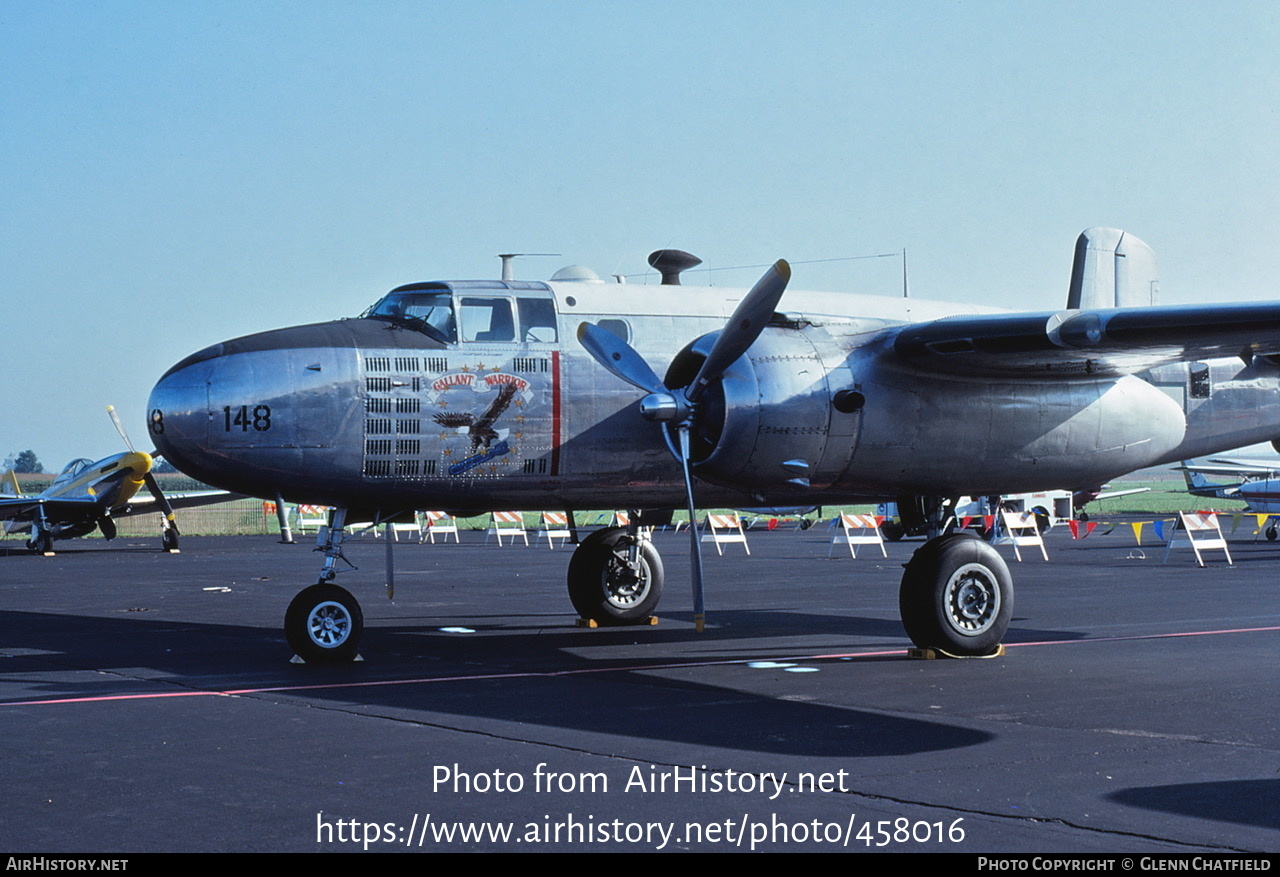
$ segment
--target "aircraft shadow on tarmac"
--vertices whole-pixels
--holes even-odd
[[[992,734],[940,722],[905,718],[858,709],[785,699],[801,690],[796,676],[775,684],[777,697],[731,686],[738,684],[760,686],[763,676],[741,664],[706,668],[717,656],[703,653],[695,660],[661,657],[598,661],[564,652],[568,645],[580,648],[599,631],[531,634],[525,631],[462,638],[441,633],[437,626],[367,630],[366,651],[379,657],[367,663],[303,667],[283,665],[281,636],[260,628],[130,618],[122,619],[0,611],[0,625],[9,632],[0,669],[10,679],[39,675],[42,681],[8,689],[0,702],[172,692],[174,688],[219,691],[298,686],[295,697],[339,703],[354,712],[405,711],[410,719],[440,725],[440,713],[624,737],[640,737],[690,745],[802,756],[888,757],[974,746],[992,740]],[[726,679],[726,687],[674,677],[696,673],[699,681],[711,675]],[[63,672],[76,677],[66,683],[48,679]],[[377,683],[409,679],[423,680],[394,686]],[[86,681],[85,669],[106,672]],[[679,665],[673,672],[659,669],[663,664]]]
[[[1112,793],[1108,798],[1122,804],[1150,810],[1225,822],[1256,826],[1268,829],[1280,829],[1280,811],[1275,806],[1280,797],[1280,779],[1254,779],[1182,784],[1126,789]]]

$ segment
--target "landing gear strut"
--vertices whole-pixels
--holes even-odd
[[[33,528],[32,533],[27,542],[27,548],[32,552],[48,556],[53,554],[53,538],[51,532],[46,529],[39,529]]]
[[[990,654],[1000,643],[1010,622],[1013,606],[1013,587],[1007,565],[994,548],[971,534],[950,534],[933,539],[917,550],[905,569],[900,588],[900,611],[903,624],[911,640],[920,648],[936,648],[953,655],[978,656]]]
[[[323,551],[325,559],[318,583],[303,590],[290,603],[285,616],[285,633],[290,646],[298,656],[308,663],[331,663],[351,661],[356,658],[363,627],[363,615],[358,602],[350,592],[330,582],[337,576],[337,560],[347,561],[341,547],[345,534],[346,509],[338,508],[333,511],[323,542],[316,550]]]
[[[568,567],[568,587],[570,599],[576,611],[584,618],[608,625],[643,624],[649,619],[661,596],[664,574],[661,558],[644,531],[633,523],[629,528],[613,527],[596,531],[587,536],[575,550]]]

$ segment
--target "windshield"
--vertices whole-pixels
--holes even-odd
[[[423,291],[392,292],[379,302],[368,312],[367,317],[389,320],[407,325],[445,343],[454,343],[456,339],[456,328],[451,293],[444,291],[427,292]]]
[[[77,458],[68,463],[54,481],[51,486],[57,486],[71,481],[94,461],[87,458]]]

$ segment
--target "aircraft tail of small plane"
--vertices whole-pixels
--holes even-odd
[[[1231,484],[1217,483],[1209,481],[1205,474],[1192,468],[1192,464],[1188,461],[1183,461],[1181,467],[1186,483],[1188,492],[1196,496],[1219,498],[1228,497],[1238,492],[1239,483]]]
[[[1157,260],[1151,247],[1138,238],[1119,229],[1097,227],[1084,230],[1077,240],[1067,303],[1069,309],[1086,309],[1151,306],[1157,304],[1158,288]]]
[[[15,472],[11,467],[0,479],[0,495],[18,497],[22,495],[21,488],[17,480]]]

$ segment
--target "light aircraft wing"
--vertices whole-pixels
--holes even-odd
[[[1236,304],[1122,308],[949,317],[887,330],[893,353],[916,366],[932,371],[972,375],[1114,375],[1135,373],[1168,363],[1204,358],[1280,354],[1280,301]]]
[[[166,498],[173,509],[192,508],[245,498],[245,495],[219,490],[212,490],[178,494],[165,493]],[[126,510],[112,512],[115,516],[150,513],[163,511],[154,496],[138,494],[131,499]]]
[[[47,517],[77,517],[100,507],[100,503],[89,497],[53,497],[43,498],[38,496],[18,497],[0,497],[0,520],[13,520],[26,519],[33,516],[37,508],[43,506]]]
[[[1278,467],[1258,465],[1224,459],[1211,459],[1208,463],[1204,464],[1185,463],[1175,468],[1180,471],[1184,470],[1209,475],[1218,475],[1242,478],[1266,478],[1274,476]]]
[[[1098,500],[1112,499],[1124,496],[1140,494],[1151,491],[1151,488],[1145,487],[1140,488],[1134,488],[1101,492],[1093,499]]]

